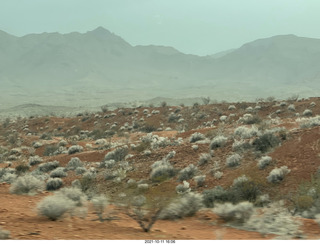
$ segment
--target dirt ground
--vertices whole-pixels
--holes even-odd
[[[136,222],[120,211],[111,206],[109,209],[111,216],[115,216],[119,219],[101,222],[94,220],[98,218],[90,207],[87,216],[83,218],[69,215],[62,219],[55,221],[51,221],[46,218],[37,215],[36,207],[38,202],[43,198],[52,193],[44,192],[34,196],[21,196],[9,194],[9,184],[2,184],[0,187],[0,199],[1,203],[0,210],[1,219],[0,224],[1,228],[11,231],[11,239],[16,240],[157,240],[159,239],[172,240],[269,240],[275,238],[275,235],[265,235],[255,232],[236,229],[225,226],[225,223],[209,210],[205,210],[198,212],[195,216],[176,221],[158,220],[149,233],[145,233]],[[320,238],[320,227],[312,220],[308,220],[304,219],[302,229],[307,239],[316,239]]]

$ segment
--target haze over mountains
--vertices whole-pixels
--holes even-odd
[[[320,86],[320,39],[305,38],[292,35],[285,35],[262,39],[245,44],[239,48],[204,57],[184,54],[171,47],[155,46],[132,46],[120,37],[100,27],[83,34],[74,32],[67,34],[52,33],[32,34],[21,37],[15,37],[0,30],[0,82],[1,88],[0,107],[7,107],[27,103],[66,106],[99,106],[107,103],[149,99],[160,96],[173,98],[204,97],[210,96],[212,99],[234,101],[243,100],[251,100],[255,98],[273,96],[286,98],[296,93],[302,96],[319,96]]]

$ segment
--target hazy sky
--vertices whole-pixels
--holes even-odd
[[[172,46],[183,52],[200,55],[206,55],[232,48],[236,48],[249,41],[281,34],[293,34],[306,37],[320,38],[320,0],[0,0],[0,29],[14,35],[20,36],[31,33],[53,32],[68,33],[73,31],[84,32],[95,29],[96,27],[101,26],[120,36],[133,45],[145,45],[152,44]]]

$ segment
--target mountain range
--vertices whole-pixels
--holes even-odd
[[[133,46],[121,38],[102,27],[83,33],[72,32],[67,34],[53,33],[29,34],[18,38],[0,30],[0,83],[1,87],[0,106],[5,107],[28,103],[62,106],[97,106],[108,103],[133,101],[160,97],[182,98],[208,96],[213,99],[230,101],[251,100],[260,97],[272,96],[285,98],[294,94],[302,96],[319,96],[320,80],[320,39],[300,37],[293,35],[283,35],[257,40],[247,43],[236,49],[231,49],[217,54],[205,56],[189,55],[170,47],[152,45],[148,46]]]

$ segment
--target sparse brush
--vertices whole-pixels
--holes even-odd
[[[272,162],[272,158],[269,156],[263,156],[259,161],[257,165],[259,169],[263,169],[267,167]]]
[[[230,156],[226,159],[226,165],[229,167],[235,167],[239,165],[240,165],[241,161],[241,156],[238,154],[236,153]]]
[[[91,199],[91,204],[92,202],[95,211],[98,216],[99,221],[102,222],[106,220],[109,220],[109,218],[103,218],[103,214],[105,210],[105,209],[109,204],[108,198],[107,197],[103,195],[98,195],[100,196],[96,196]]]
[[[87,171],[88,170],[84,167],[78,167],[78,169],[77,167],[75,171],[76,175],[80,175],[86,173]]]
[[[269,174],[269,176],[267,178],[268,182],[275,183],[277,183],[283,180],[286,174],[287,175],[291,170],[286,166],[281,166],[283,167],[273,169]]]
[[[68,199],[72,200],[75,204],[77,206],[83,206],[87,199],[86,195],[78,188],[70,187],[66,187],[61,189],[56,193],[56,195],[60,195]]]
[[[235,140],[232,146],[232,150],[238,152],[243,152],[247,150],[251,149],[251,147],[252,147],[250,143],[244,140]]]
[[[188,180],[194,177],[198,171],[198,168],[192,164],[191,164],[185,168],[181,170],[180,170],[178,178],[179,182],[180,181]]]
[[[193,143],[200,140],[204,140],[205,138],[205,137],[202,133],[196,132],[190,136],[189,141],[191,143]]]
[[[205,181],[206,177],[205,175],[201,175],[199,176],[195,176],[194,179],[198,187],[199,187],[203,186]]]
[[[55,145],[47,145],[45,148],[43,155],[44,156],[50,156],[54,155],[54,154],[59,148],[59,146]]]
[[[21,176],[16,179],[12,184],[10,188],[10,193],[15,194],[19,194],[17,195],[24,194],[33,195],[40,191],[44,190],[45,186],[44,182],[29,174],[23,176]]]
[[[115,162],[123,161],[128,153],[129,153],[129,149],[127,145],[120,147],[106,154],[105,158],[104,160],[106,161],[111,160],[115,160]]]
[[[60,189],[63,185],[63,181],[59,178],[51,178],[47,181],[46,186],[46,190],[49,191],[54,191]]]
[[[295,105],[294,104],[290,104],[288,107],[288,110],[291,111],[295,111]]]
[[[183,181],[183,184],[180,184],[176,186],[176,192],[179,194],[183,194],[187,193],[191,191],[190,186],[189,188],[190,184],[186,181]]]
[[[10,239],[10,231],[5,230],[0,227],[0,240],[5,240]]]
[[[307,109],[305,111],[304,109],[303,116],[312,116],[313,114],[311,110]]]
[[[249,202],[242,202],[235,205],[231,203],[217,204],[212,211],[215,213],[224,220],[229,222],[229,221],[237,223],[243,223],[249,219],[253,213],[254,209],[253,204]]]
[[[83,147],[78,145],[75,145],[71,146],[68,150],[68,154],[70,155],[75,153],[82,152],[83,151]]]
[[[267,152],[269,150],[274,147],[279,146],[280,142],[280,139],[271,131],[267,131],[254,140],[252,144],[254,144],[253,145],[257,151],[261,151],[263,153]]]
[[[30,168],[29,166],[24,164],[22,164],[18,165],[15,169],[16,169],[16,174],[19,175],[26,173]]]
[[[39,165],[38,166],[39,171],[43,172],[47,172],[51,171],[55,169],[59,166],[59,162],[58,161],[55,161],[51,162],[43,163]]]
[[[203,202],[206,207],[210,208],[214,207],[215,203],[222,203],[230,200],[230,197],[228,191],[224,189],[224,188],[220,186],[216,186],[215,188],[207,190],[204,190],[202,193],[203,198]]]
[[[79,167],[84,167],[84,165],[78,157],[75,157],[71,158],[71,159],[66,166],[67,170],[74,170],[78,168]]]
[[[159,219],[178,219],[180,218],[193,216],[196,212],[202,208],[203,206],[202,202],[203,200],[201,195],[196,193],[189,193],[184,195],[180,198],[173,202],[166,208],[162,210],[160,214]]]
[[[300,127],[303,128],[311,128],[316,126],[320,126],[320,116],[318,116],[308,119],[301,124]]]
[[[207,153],[203,153],[202,155],[201,153],[198,163],[199,167],[200,166],[204,165],[210,162],[211,158],[211,155]]]
[[[67,176],[67,173],[65,171],[67,170],[63,167],[59,167],[55,169],[50,173],[50,177],[55,178],[62,178]]]
[[[284,207],[282,202],[274,202],[270,206],[257,210],[251,217],[243,226],[246,230],[255,231],[259,232],[263,234],[274,234],[286,239],[289,239],[299,234],[299,227],[301,226],[301,222],[297,219],[293,218],[286,208]]]
[[[54,196],[49,196],[43,199],[37,206],[38,213],[39,215],[48,217],[49,219],[54,221],[62,217],[65,213],[74,209],[76,205],[73,201],[62,195],[52,195]]]
[[[249,128],[245,126],[241,126],[237,128],[236,128],[234,132],[234,135],[238,136],[243,139],[248,139],[253,137],[259,134],[257,133],[259,132],[257,127],[253,126],[250,128]]]
[[[32,166],[43,162],[43,159],[37,155],[33,157],[30,157],[29,160],[29,165]]]
[[[221,136],[217,136],[213,138],[210,144],[209,148],[212,150],[216,149],[217,148],[222,147],[226,144],[228,139],[226,138],[228,137]]]
[[[154,163],[151,167],[152,167],[152,170],[150,176],[151,180],[156,181],[162,181],[172,177],[175,176],[176,172],[172,165],[167,161],[165,160],[163,161],[158,161]]]
[[[145,183],[143,184],[138,184],[137,187],[140,192],[144,192],[149,189],[149,185]]]
[[[223,172],[219,171],[215,171],[217,172],[214,172],[214,178],[217,179],[221,179],[223,175]]]

